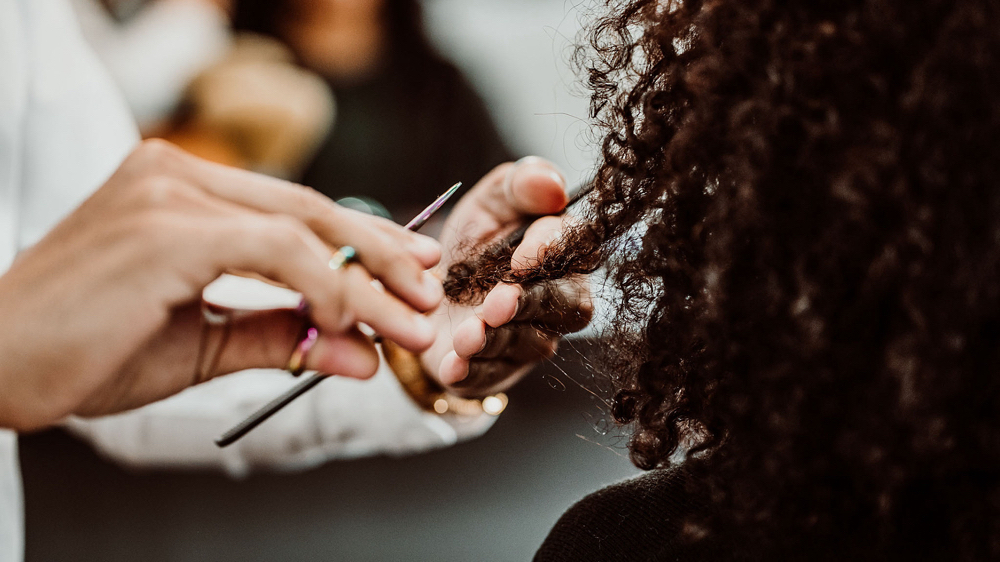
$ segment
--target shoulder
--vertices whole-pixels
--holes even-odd
[[[594,560],[610,561],[661,560],[681,546],[683,525],[687,516],[703,507],[705,503],[690,482],[686,472],[679,469],[662,469],[652,471],[642,476],[613,485],[587,496],[568,510],[555,525],[536,555],[535,562]]]

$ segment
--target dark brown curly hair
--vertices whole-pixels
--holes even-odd
[[[578,59],[593,91],[592,112],[607,132],[588,221],[528,279],[500,272],[499,279],[533,282],[606,263],[621,294],[607,367],[618,389],[614,417],[635,427],[630,446],[634,463],[643,468],[665,467],[684,454],[714,507],[692,522],[692,529],[739,534],[777,559],[792,558],[801,545],[823,544],[824,557],[979,560],[1000,558],[1000,1],[987,0],[605,0],[609,14],[598,19]]]

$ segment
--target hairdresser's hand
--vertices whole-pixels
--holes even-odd
[[[248,271],[285,284],[301,292],[312,306],[310,316],[322,335],[308,357],[308,368],[358,377],[373,375],[378,365],[377,351],[356,325],[365,321],[384,336],[413,351],[424,351],[434,340],[435,330],[420,312],[434,309],[442,299],[440,281],[424,270],[438,262],[440,249],[436,242],[385,221],[340,208],[318,193],[289,183],[204,162],[162,142],[146,142],[133,152],[105,185],[34,247],[23,254],[0,280],[0,427],[30,429],[50,424],[69,414],[98,415],[129,409],[168,396],[194,383],[201,322],[199,307],[202,289],[224,271]],[[290,311],[271,311],[235,320],[230,340],[213,375],[254,367],[284,367],[305,320]],[[362,263],[334,271],[327,266],[334,247],[346,244],[356,247]],[[377,291],[370,282],[377,277],[389,291]]]
[[[422,355],[423,366],[452,392],[464,396],[480,396],[502,390],[512,385],[539,361],[553,355],[561,335],[582,329],[590,320],[592,308],[587,278],[572,277],[524,291],[517,285],[499,285],[491,291],[480,306],[472,307],[445,303],[431,316],[439,330],[435,344]],[[541,159],[529,158],[516,163],[502,165],[487,175],[458,203],[445,224],[441,238],[445,256],[438,269],[443,273],[449,265],[461,260],[472,245],[499,239],[536,217],[511,260],[513,268],[530,267],[562,231],[564,217],[551,216],[562,211],[567,202],[565,181],[553,165]]]

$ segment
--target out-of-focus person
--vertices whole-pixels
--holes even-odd
[[[300,181],[335,199],[362,195],[384,204],[398,221],[407,219],[445,186],[459,179],[479,178],[498,162],[512,159],[482,101],[460,71],[432,48],[424,31],[421,10],[418,0],[241,0],[234,3],[233,18],[235,29],[275,37],[289,46],[302,66],[321,75],[333,90],[337,108],[336,123],[301,176]]]

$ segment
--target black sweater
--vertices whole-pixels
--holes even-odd
[[[691,515],[710,508],[704,487],[685,470],[664,468],[606,488],[588,496],[569,509],[557,522],[535,556],[535,562],[670,562],[825,561],[929,561],[997,559],[990,555],[989,530],[984,528],[968,529],[970,542],[964,556],[958,556],[957,545],[949,534],[952,514],[956,511],[965,512],[988,500],[990,490],[996,489],[996,476],[967,471],[951,478],[917,481],[898,494],[900,516],[893,519],[892,527],[880,535],[871,534],[876,522],[863,518],[832,534],[800,536],[794,531],[782,535],[779,544],[772,544],[766,555],[753,536],[732,530],[697,540],[697,529],[683,530]]]
[[[534,557],[535,562],[615,562],[685,560],[741,560],[735,549],[718,541],[703,541],[698,544],[683,538],[681,531],[687,515],[704,507],[705,503],[689,485],[687,474],[680,470],[655,470],[634,479],[610,486],[588,496],[569,509],[558,521]]]

